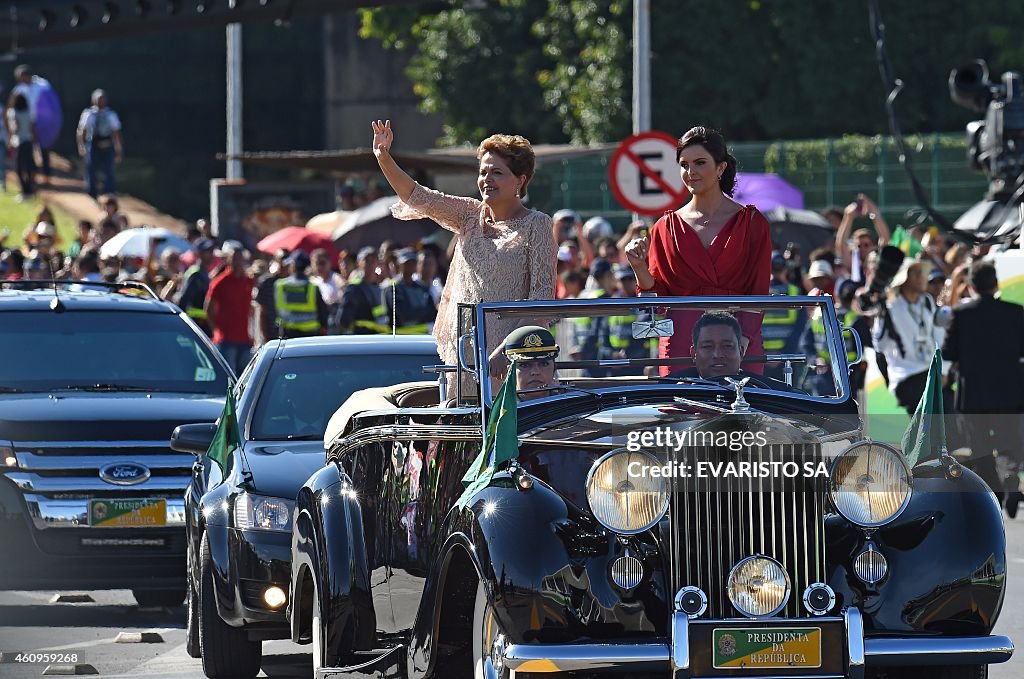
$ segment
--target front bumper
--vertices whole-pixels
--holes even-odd
[[[671,639],[666,641],[577,644],[515,644],[503,647],[504,668],[511,670],[513,678],[518,673],[594,672],[601,671],[612,673],[669,672],[672,679],[691,679],[690,622],[685,614],[678,612],[673,615]],[[896,666],[931,666],[995,664],[1009,661],[1014,649],[1013,643],[1006,636],[865,638],[862,616],[857,608],[850,608],[843,612],[846,641],[846,662],[843,674],[815,675],[816,679],[863,679],[865,667]],[[784,671],[773,670],[770,676],[778,678],[787,676]]]
[[[288,591],[291,557],[291,533],[241,530],[232,528],[228,530],[229,561],[227,565],[230,578],[218,598],[221,617],[230,625],[239,627],[244,626],[253,634],[260,633],[265,639],[286,638],[291,634],[285,615],[286,606],[271,610],[260,600],[263,587],[275,584]]]

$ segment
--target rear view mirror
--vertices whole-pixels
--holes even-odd
[[[174,429],[170,441],[170,448],[174,451],[192,453],[200,457],[206,453],[217,431],[217,423],[201,423],[180,425]]]
[[[666,337],[671,337],[674,333],[674,325],[672,319],[659,319],[661,320],[641,321],[636,321],[632,323],[632,335],[634,339],[644,339]]]

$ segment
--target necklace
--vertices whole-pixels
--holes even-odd
[[[696,220],[698,224],[704,227],[707,227],[717,212],[722,203],[720,201],[710,213],[711,214],[703,215],[701,216],[704,218]]]

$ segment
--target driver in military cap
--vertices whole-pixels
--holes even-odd
[[[525,326],[512,331],[504,340],[504,354],[508,360],[517,362],[517,392],[528,392],[520,396],[521,401],[549,396],[549,390],[560,386],[555,376],[555,359],[559,352],[559,347],[550,331],[540,326]]]

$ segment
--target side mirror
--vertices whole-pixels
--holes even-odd
[[[661,320],[641,321],[636,321],[632,323],[632,335],[634,339],[644,339],[666,337],[670,337],[674,335],[674,322],[670,319],[659,319]]]
[[[190,453],[200,456],[205,454],[209,448],[217,431],[217,423],[182,424],[175,428],[170,439],[170,448],[176,451]]]

